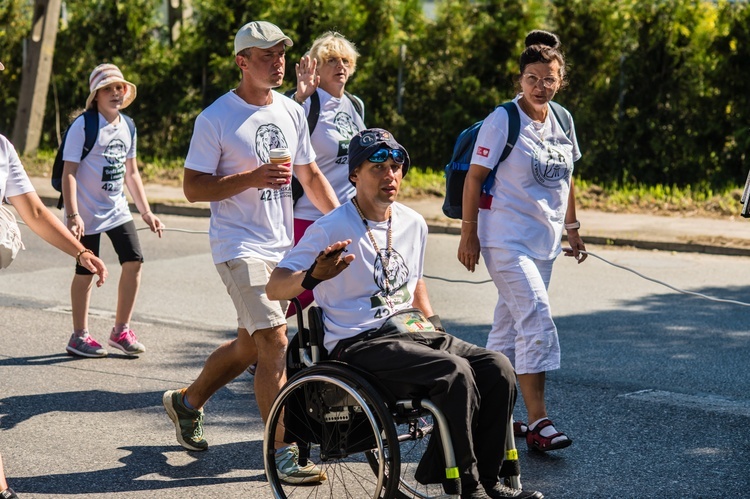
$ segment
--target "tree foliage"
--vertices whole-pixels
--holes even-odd
[[[69,115],[82,107],[88,94],[88,75],[97,64],[110,61],[120,66],[127,78],[138,85],[138,97],[128,111],[138,122],[140,155],[146,159],[185,157],[197,113],[238,83],[239,73],[232,58],[234,33],[245,22],[263,18],[279,24],[296,44],[288,49],[285,89],[295,85],[294,65],[317,37],[329,29],[341,32],[356,44],[362,56],[348,88],[366,101],[366,124],[388,128],[408,147],[417,167],[443,168],[460,131],[515,95],[518,59],[526,32],[541,27],[559,34],[569,67],[569,85],[555,97],[573,113],[583,155],[576,172],[587,180],[610,184],[627,183],[725,186],[743,181],[750,142],[750,103],[743,79],[750,49],[750,5],[746,2],[682,0],[622,0],[611,2],[576,0],[440,0],[435,20],[425,19],[420,0],[193,0],[194,15],[175,44],[170,42],[161,10],[162,0],[80,0],[66,2],[67,22],[58,33],[52,85],[45,120],[44,145],[57,147],[56,115],[64,128]],[[23,40],[30,30],[31,1],[6,0],[0,4],[0,58],[8,67],[1,77],[0,132],[9,136],[15,115],[23,54]]]
[[[31,7],[26,0],[4,0],[4,3],[0,4],[0,61],[6,66],[6,70],[0,73],[0,97],[2,104],[0,108],[0,132],[10,137],[15,117],[15,111],[17,107],[20,91],[21,67],[22,63],[24,38],[29,34],[31,14]]]

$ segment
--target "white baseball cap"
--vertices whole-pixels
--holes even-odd
[[[287,47],[293,45],[292,40],[283,33],[280,28],[270,22],[262,21],[254,21],[246,24],[237,32],[234,43],[235,55],[246,48],[255,47],[263,49],[268,49],[283,41]]]

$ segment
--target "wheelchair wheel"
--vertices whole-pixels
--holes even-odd
[[[346,368],[335,365],[317,365],[302,370],[290,379],[277,396],[270,411],[264,434],[264,456],[265,470],[275,498],[299,497],[326,497],[335,498],[348,497],[391,498],[396,496],[400,466],[397,440],[393,420],[385,404],[375,389],[360,376]],[[276,467],[275,458],[275,435],[282,435],[284,442],[297,444],[300,466],[317,465],[325,474],[325,479],[318,483],[288,483]]]
[[[399,488],[396,497],[400,499],[421,499],[447,497],[442,484],[431,484],[425,485],[418,482],[415,478],[415,473],[420,460],[434,431],[437,431],[432,415],[425,410],[422,414],[416,415],[396,425],[396,432],[400,447],[400,459],[401,463]]]

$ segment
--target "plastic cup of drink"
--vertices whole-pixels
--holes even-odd
[[[270,150],[269,157],[270,163],[274,164],[281,165],[291,168],[291,156],[290,152],[288,148],[275,148]],[[286,183],[291,183],[291,177]]]

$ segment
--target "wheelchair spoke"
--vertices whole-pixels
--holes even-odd
[[[413,417],[406,421],[396,425],[397,438],[400,445],[401,468],[399,489],[397,495],[398,499],[408,499],[417,498],[421,499],[447,497],[440,483],[425,485],[420,483],[416,480],[415,473],[435,428],[431,415],[423,415],[418,417]]]
[[[392,457],[387,449],[398,445],[392,420],[377,392],[358,376],[339,367],[327,366],[311,366],[292,377],[281,391],[273,405],[267,423],[264,444],[266,471],[275,497],[339,497],[368,498],[394,497],[398,482],[398,456]],[[299,448],[300,466],[318,467],[325,479],[315,484],[288,484],[276,468],[268,441],[280,428],[284,430],[285,442],[295,441]],[[375,454],[386,457],[383,462],[372,458]]]

